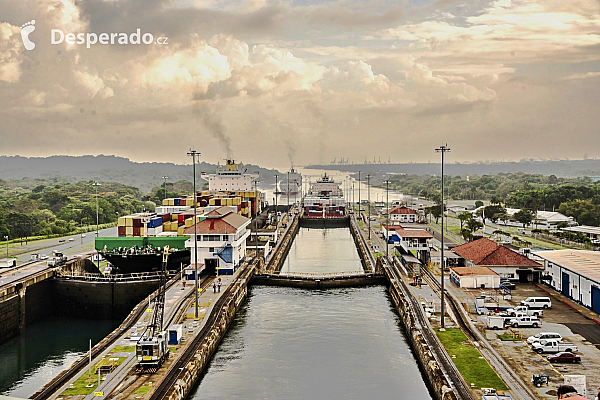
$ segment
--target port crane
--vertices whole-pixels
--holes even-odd
[[[166,278],[167,264],[169,253],[169,247],[168,245],[163,248],[163,255],[159,281],[159,286],[155,300],[154,307],[154,311],[150,322],[142,334],[136,345],[136,355],[138,363],[137,366],[138,370],[145,372],[155,373],[169,357],[169,350],[167,344],[168,339],[167,332],[163,331],[163,323],[166,283]]]

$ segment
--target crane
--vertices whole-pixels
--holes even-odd
[[[167,264],[169,253],[169,246],[167,245],[163,250],[161,271],[160,272],[159,285],[154,305],[154,310],[151,321],[142,334],[136,345],[136,354],[138,362],[137,366],[139,370],[146,371],[152,373],[156,372],[169,356],[169,350],[167,344],[167,334],[163,329],[163,320],[166,285],[166,276]]]

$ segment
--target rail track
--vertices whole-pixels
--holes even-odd
[[[422,333],[426,340],[430,345],[431,351],[441,367],[448,380],[451,384],[458,398],[466,400],[476,400],[470,387],[465,381],[447,352],[431,328],[427,319],[421,309],[421,306],[414,296],[409,295],[405,297],[408,300],[419,325]],[[394,279],[402,286],[407,293],[410,293],[409,289],[400,274],[398,270],[394,265],[390,265],[389,270]]]
[[[93,346],[91,355],[93,359],[95,358],[111,346],[117,340],[132,327],[134,326],[139,319],[146,311],[147,300],[142,300],[132,311],[120,326],[112,332],[104,339],[94,347]],[[39,391],[34,394],[30,399],[37,400],[41,400],[49,398],[55,392],[71,380],[85,367],[87,367],[89,360],[89,354],[84,355],[68,369],[64,371],[48,384]],[[167,290],[175,284],[179,282],[177,276],[168,283]],[[203,285],[212,278],[206,277],[198,283]],[[156,294],[153,291],[152,295]],[[178,312],[175,309],[174,313]]]
[[[212,310],[209,315],[205,318],[205,322],[199,332],[185,349],[182,354],[171,366],[168,372],[157,388],[152,393],[149,398],[151,400],[161,400],[166,398],[175,384],[181,377],[184,372],[184,367],[192,360],[195,355],[197,350],[213,328],[214,328],[224,308],[231,299],[233,290],[238,285],[232,285],[227,287],[223,293],[214,304]],[[248,269],[238,276],[238,281],[244,280],[248,281],[251,275],[247,272],[251,269],[249,264]]]
[[[480,351],[485,358],[493,367],[500,376],[519,399],[536,399],[535,395],[523,381],[494,349],[489,344],[482,334],[467,321],[468,315],[457,301],[445,291],[447,302],[455,316],[455,320],[467,338],[477,344]],[[439,296],[441,293],[441,284],[429,269],[425,268],[420,269],[425,272],[426,279],[433,291]]]

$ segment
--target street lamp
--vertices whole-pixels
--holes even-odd
[[[258,243],[257,226],[256,227],[257,220],[257,216],[259,215],[255,215],[254,220],[255,247],[255,258],[258,258]],[[257,186],[259,182],[258,180],[254,180],[255,192],[256,194],[257,192],[257,197],[258,199],[258,195]]]
[[[95,181],[94,181],[92,185],[95,187],[96,197],[96,223],[97,221],[96,237],[100,236],[99,235],[99,221],[98,202],[98,186],[102,185],[99,182]]]
[[[358,181],[358,200],[359,205],[358,209],[359,213],[359,218],[361,215],[361,177],[361,171],[358,171],[359,178]]]
[[[195,318],[198,318],[198,278],[197,239],[198,241],[197,232],[197,214],[196,181],[195,168],[196,160],[196,156],[200,156],[201,154],[192,149],[186,154],[193,157],[193,191],[194,213],[194,255],[195,277],[194,275],[195,283]]]
[[[370,199],[370,181],[371,173],[367,174],[368,188],[368,239],[371,240],[371,223],[370,225],[371,219]]]
[[[444,269],[445,265],[444,254],[444,154],[451,151],[449,147],[448,149],[447,144],[439,147],[434,150],[441,153],[441,205],[440,203],[441,211],[441,277],[441,330],[445,330],[444,319],[444,315],[445,311],[444,306]]]
[[[168,178],[168,176],[162,176],[162,177],[164,181],[164,199],[166,199],[166,181]]]
[[[9,244],[8,239],[9,241],[9,236],[7,235],[5,235],[4,238],[6,242],[6,259],[8,260]]]
[[[275,200],[275,208],[276,226],[277,226],[279,221],[278,216],[278,193],[278,174],[275,174],[275,192],[274,196]]]
[[[386,249],[386,259],[389,263],[388,255],[389,239],[389,191],[389,186],[390,180],[383,181],[386,185],[386,233],[387,235],[385,239]]]

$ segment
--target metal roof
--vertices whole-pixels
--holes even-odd
[[[563,228],[563,230],[574,232],[578,232],[590,234],[600,235],[600,227],[598,227],[582,225],[583,226],[578,226]]]
[[[590,279],[600,284],[600,252],[581,250],[556,250],[552,251],[542,251],[534,253],[538,256],[553,263],[577,273]]]

